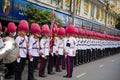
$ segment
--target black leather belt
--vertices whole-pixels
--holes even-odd
[[[28,49],[25,47],[18,47],[21,49]]]

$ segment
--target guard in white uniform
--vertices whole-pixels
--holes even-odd
[[[75,47],[76,49],[76,55],[74,59],[74,64],[75,66],[78,65],[78,58],[79,52],[78,54],[78,49],[79,37],[78,39],[79,35],[79,31],[78,28],[75,28],[75,35],[74,36],[77,42]]]
[[[61,72],[62,70],[62,62],[64,51],[64,43],[65,29],[64,28],[60,28],[58,32],[58,34],[59,38],[58,38],[56,46],[57,46],[56,55],[56,72]]]
[[[67,31],[65,32],[69,35],[68,36],[66,44],[67,47],[65,49],[65,54],[67,54],[67,74],[63,77],[70,78],[72,77],[73,70],[73,66],[74,58],[76,55],[76,47],[75,49],[76,44],[76,40],[73,36],[75,32],[74,27],[73,25],[69,25]]]
[[[40,48],[41,46],[40,53],[41,61],[40,65],[39,74],[40,77],[46,77],[45,72],[45,70],[47,62],[49,62],[49,56],[50,48],[49,43],[50,45],[50,37],[49,39],[50,31],[48,25],[43,25],[42,27],[42,31],[41,31],[43,35],[43,37],[40,41]],[[48,73],[49,71],[49,63],[48,64]]]
[[[31,26],[30,30],[32,34],[30,37],[29,42],[29,59],[28,72],[28,80],[34,80],[34,73],[33,75],[34,71],[38,65],[39,56],[40,46],[39,41],[39,37],[40,31],[41,33],[40,26],[36,23],[32,23]]]
[[[65,54],[65,49],[67,48],[66,44],[68,36],[67,38],[67,33],[63,39],[64,43],[64,50],[63,55],[64,53],[62,60],[62,69],[65,70],[67,65],[66,64],[67,60],[66,56],[67,58],[67,54]],[[66,27],[66,29],[67,29],[67,28]],[[66,30],[65,31],[66,33]]]
[[[17,38],[15,40],[17,44],[18,45],[20,50],[19,55],[17,59],[16,67],[15,72],[15,80],[22,80],[22,73],[24,69],[26,61],[27,55],[28,42],[28,38],[26,37],[26,33],[27,33],[29,29],[28,24],[28,22],[24,20],[21,20],[19,23],[18,28],[19,34]]]

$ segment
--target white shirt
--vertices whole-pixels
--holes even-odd
[[[76,40],[76,49],[77,51],[79,47],[78,43],[79,45],[79,38],[75,38]]]
[[[80,42],[81,48],[82,50],[86,50],[87,48],[87,39],[83,38],[82,37],[81,44]]]
[[[57,46],[58,53],[59,55],[63,55],[64,45],[64,39],[62,39],[58,38],[56,46]],[[56,54],[57,56],[57,53]]]
[[[66,44],[68,47],[66,49],[67,54],[68,52],[68,56],[76,56],[76,48],[75,48],[77,40],[76,42],[76,39],[73,37],[69,37],[67,40]]]
[[[19,55],[20,57],[25,58],[27,57],[27,46],[28,40],[27,35],[25,38],[18,36],[15,40],[15,41],[17,44],[20,50]]]
[[[41,48],[40,52],[43,53],[44,56],[48,56],[49,55],[50,45],[49,47],[50,41],[50,40],[51,39],[47,38],[48,39],[42,38],[40,42],[40,46]]]
[[[39,39],[35,39],[34,36],[30,36],[29,43],[29,55],[36,56],[34,57],[39,57],[39,50],[40,48],[39,43]]]

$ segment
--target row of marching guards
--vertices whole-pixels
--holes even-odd
[[[74,61],[74,65],[77,65],[85,63],[99,59],[105,57],[116,54],[120,52],[120,37],[113,36],[105,34],[103,34],[91,31],[80,29],[78,31],[77,27],[75,30],[76,34],[75,37],[77,41],[76,52],[75,60]]]

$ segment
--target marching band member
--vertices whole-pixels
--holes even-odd
[[[32,23],[31,26],[30,30],[32,34],[30,37],[29,42],[29,59],[28,72],[28,80],[35,80],[34,77],[34,73],[33,75],[34,70],[34,68],[35,70],[38,65],[39,55],[40,46],[39,43],[39,37],[40,31],[41,33],[40,26],[36,23]]]
[[[19,55],[17,59],[15,73],[15,80],[22,80],[22,73],[24,69],[26,61],[27,55],[28,42],[28,38],[26,37],[26,33],[27,33],[29,29],[28,22],[25,20],[21,20],[19,23],[18,28],[19,34],[15,40],[18,45],[20,50]]]
[[[4,65],[7,67],[8,71],[6,75],[5,76],[6,79],[8,79],[12,78],[12,75],[14,75],[14,69],[15,67],[14,62]],[[16,31],[16,27],[14,23],[12,22],[10,22],[7,27],[7,31],[8,35],[7,37],[10,37],[14,39],[14,34]]]

